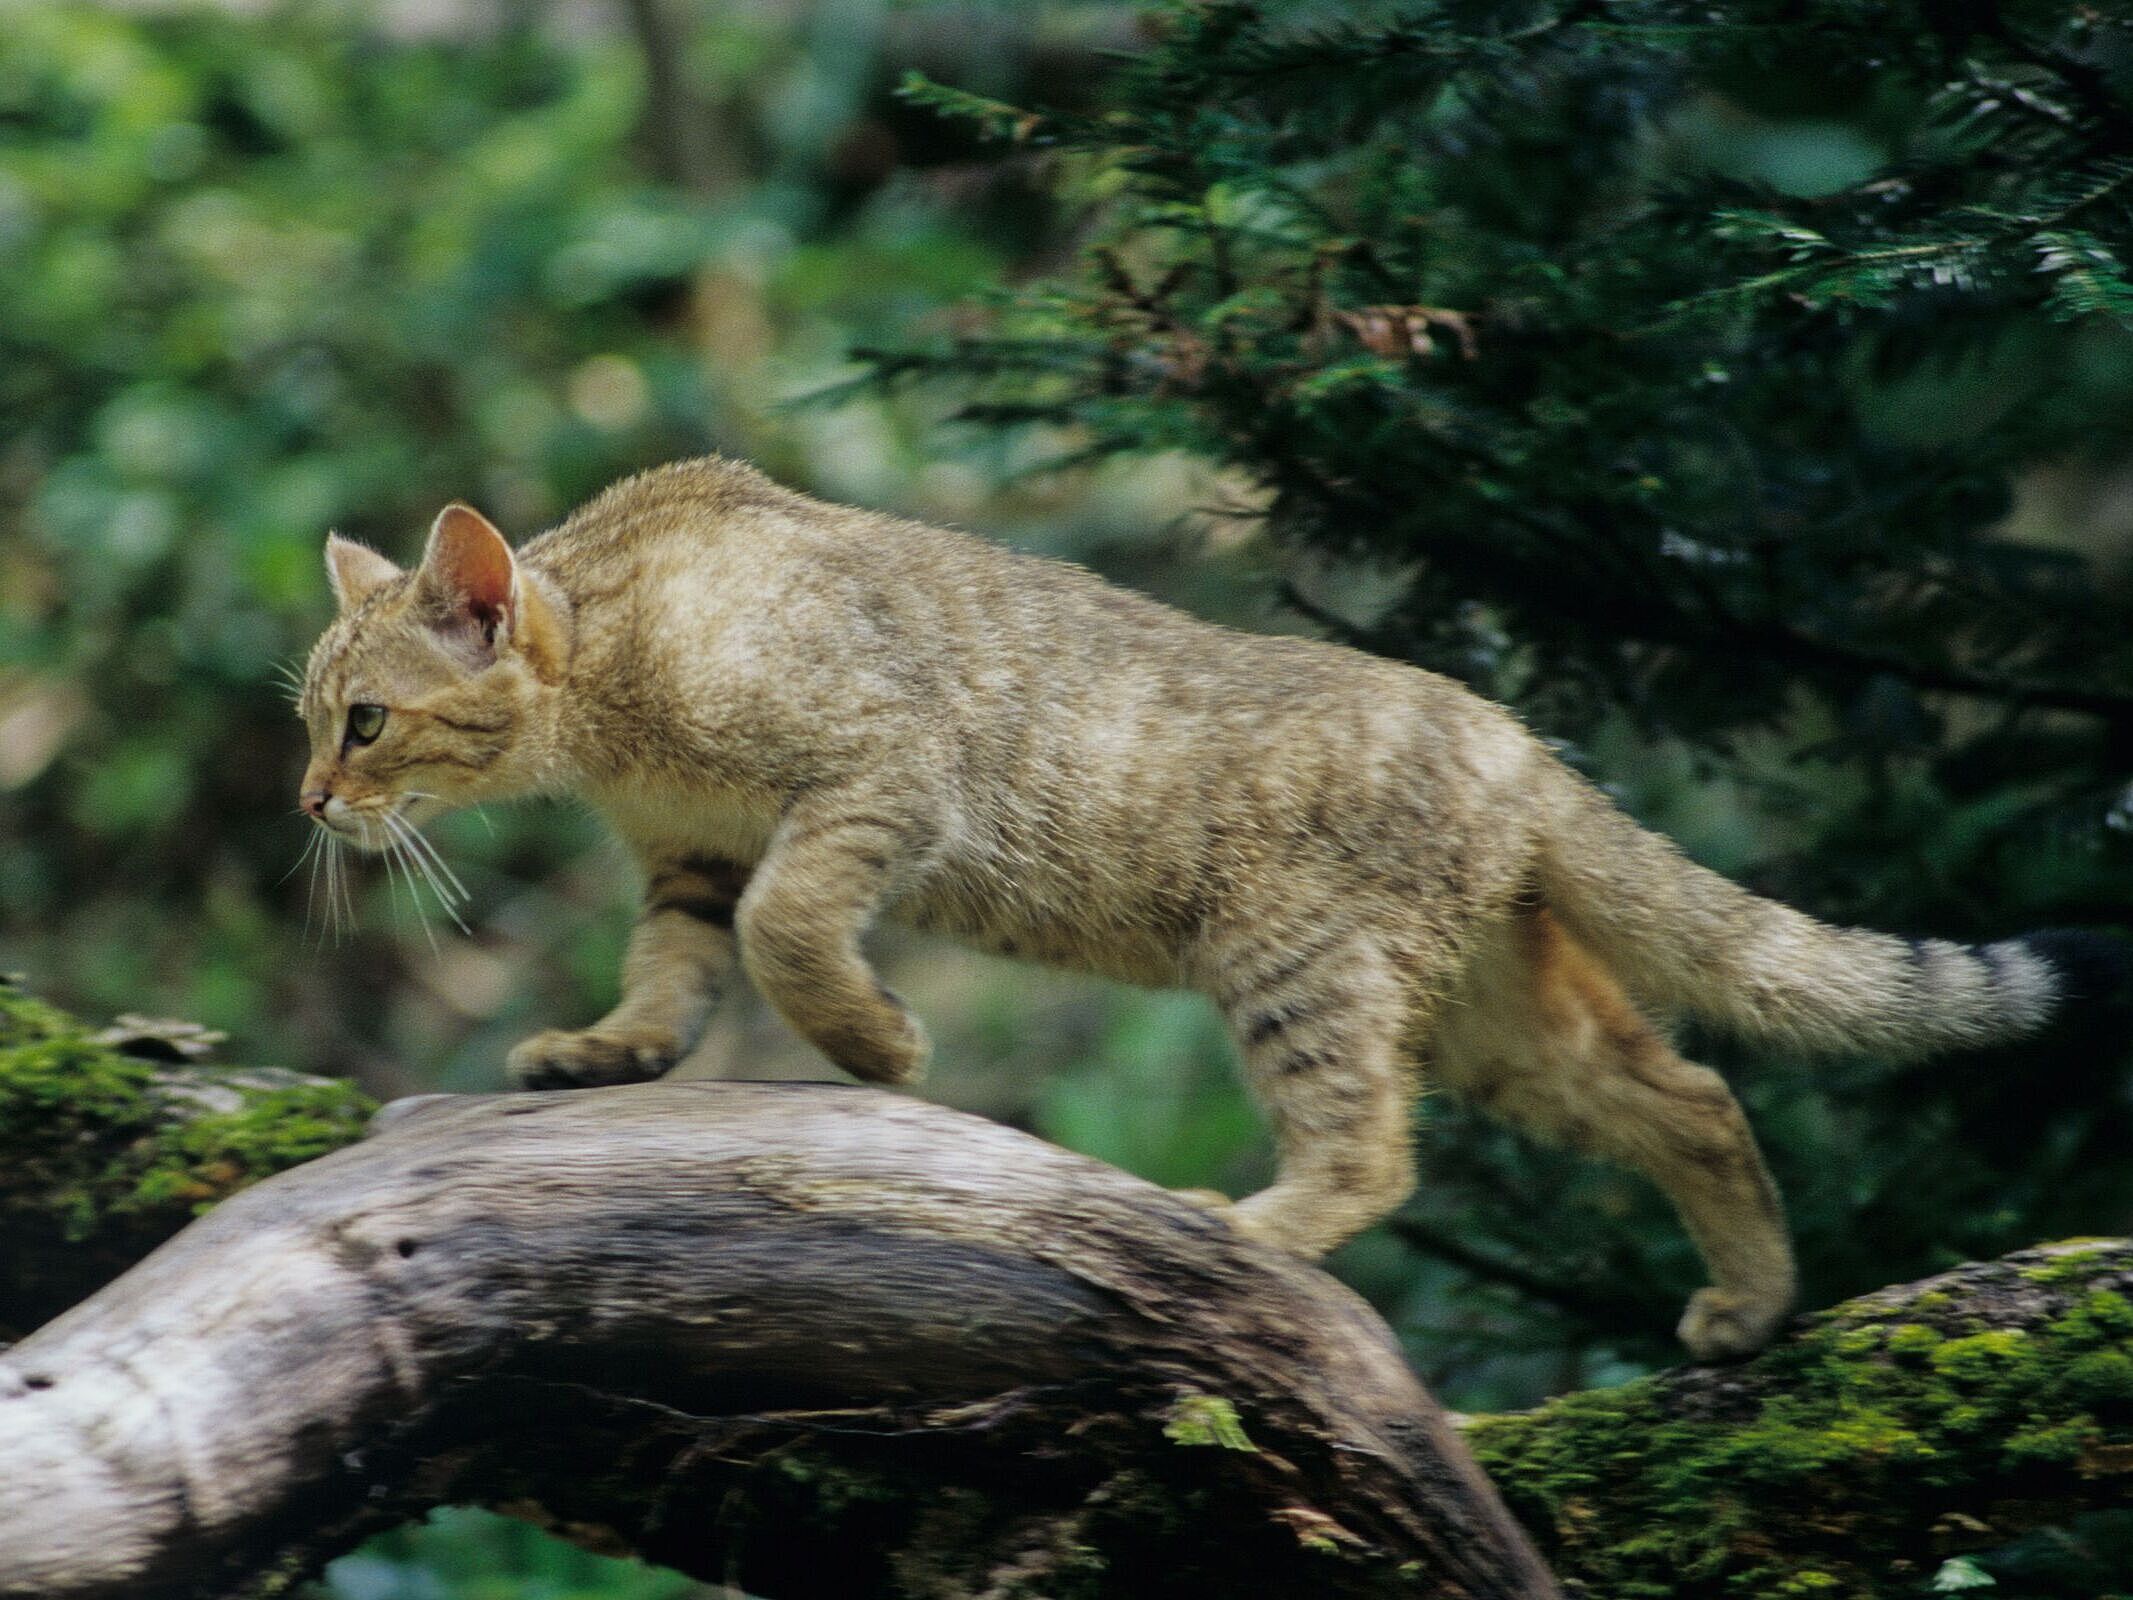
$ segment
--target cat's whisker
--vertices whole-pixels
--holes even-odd
[[[427,839],[415,825],[396,813],[388,813],[388,819],[416,857],[424,863],[425,872],[440,901],[450,907],[455,903],[464,904],[472,901],[470,893],[433,843]],[[446,894],[445,887],[448,883],[451,892]]]
[[[398,850],[402,857],[402,869],[408,879],[410,899],[415,908],[416,916],[433,955],[440,954],[440,948],[433,921],[423,904],[415,880],[415,874],[410,865],[411,857],[402,845]],[[451,908],[446,905],[448,915]],[[458,920],[454,914],[455,925]]]
[[[397,860],[400,873],[406,878],[409,900],[416,919],[434,955],[439,953],[439,947],[432,923],[423,905],[406,850],[398,836],[386,840],[385,857],[390,874]],[[383,813],[389,820],[391,813]]]
[[[399,883],[404,879],[411,909],[434,953],[437,949],[436,938],[418,887],[414,870],[405,847],[403,829],[389,809],[381,809],[376,813],[377,825],[384,831],[383,852],[389,880],[393,885],[395,913],[397,918]]]
[[[409,863],[419,870],[423,878],[441,902],[449,906],[455,903],[458,897],[439,877],[432,868],[427,855],[421,848],[424,842],[418,831],[395,810],[381,812],[381,820],[391,836],[394,847],[403,850]]]
[[[312,836],[307,842],[303,850],[292,865],[276,882],[274,887],[278,888],[297,872],[313,854],[318,847],[319,834],[314,830]]]
[[[386,872],[395,927],[399,926],[401,921],[399,892],[400,888],[401,869],[398,859],[400,852],[397,840],[389,836],[383,842],[381,853]],[[428,933],[428,924],[423,915],[421,904],[410,876],[407,892],[417,921]]]
[[[354,899],[351,886],[352,873],[347,858],[343,842],[337,837],[332,840],[334,873],[339,899],[335,929],[336,944],[353,931],[357,924]]]
[[[432,863],[442,867],[432,848],[410,824],[391,811],[381,813],[393,837],[392,850],[404,853],[407,862],[417,869],[449,917],[463,935],[471,932],[459,913],[458,904],[466,898],[466,892],[448,867],[443,867],[444,876],[450,879],[451,890],[440,879]],[[413,871],[408,874],[413,895]]]
[[[389,836],[383,843],[383,849],[373,852],[381,857],[387,876],[389,902],[396,925],[400,919],[399,890],[399,879],[395,870],[396,844]]]
[[[326,900],[319,930],[319,947],[323,949],[330,934],[336,932],[339,926],[338,875],[338,842],[327,834],[322,833],[323,847],[318,858],[324,865]]]
[[[343,909],[345,890],[343,878],[344,868],[339,839],[328,838],[327,861],[328,920],[325,932],[337,946],[340,942],[345,924]]]
[[[317,911],[318,885],[321,864],[326,855],[324,830],[315,830],[301,860],[308,856],[311,864],[306,889],[304,929],[304,939],[309,942]]]
[[[444,880],[448,881],[460,903],[469,903],[473,897],[445,859],[436,845],[423,834],[419,827],[403,817],[399,819],[409,835],[410,841],[434,866]]]
[[[489,818],[484,807],[475,804],[468,807],[482,823],[491,838],[497,836],[493,820]],[[404,798],[408,800],[430,800],[442,802],[442,797],[432,791],[404,791]]]
[[[408,849],[441,905],[462,933],[470,932],[460,913],[460,908],[471,902],[471,897],[450,870],[435,853],[433,846],[409,829]]]
[[[286,882],[308,861],[310,866],[305,895],[304,937],[308,942],[314,917],[320,863],[323,857],[323,831],[313,828],[303,849],[289,870],[277,881],[276,888]]]
[[[326,887],[326,903],[323,911],[319,913],[318,948],[323,949],[333,914],[332,887],[332,840],[321,831],[321,847],[314,861],[311,904],[307,906],[307,932],[313,911],[317,904],[318,875],[322,866],[324,870]]]

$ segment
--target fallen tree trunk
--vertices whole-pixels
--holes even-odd
[[[379,1134],[230,1198],[119,1280],[0,1357],[0,1596],[215,1596],[275,1592],[369,1532],[447,1501],[511,1507],[568,1533],[769,1597],[1265,1594],[1541,1596],[1554,1586],[1368,1307],[1311,1267],[1238,1238],[1216,1217],[1125,1174],[975,1118],[883,1093],[825,1085],[716,1083],[399,1102]]]
[[[580,1540],[726,1579],[744,1569],[795,1594],[840,1592],[854,1562],[869,1586],[922,1596],[1187,1592],[1203,1577],[1266,1594],[1301,1556],[1314,1593],[1369,1589],[1385,1572],[1431,1589],[1328,1508],[1328,1446],[1288,1453],[1276,1428],[1340,1413],[1339,1374],[1313,1368],[1314,1350],[1368,1319],[1345,1295],[1243,1317],[1226,1296],[1287,1296],[1303,1268],[1197,1256],[1209,1219],[1117,1174],[935,1111],[912,1158],[933,1187],[922,1217],[843,1200],[813,1147],[759,1150],[788,1177],[765,1187],[758,1166],[691,1239],[687,1217],[754,1132],[676,1121],[631,1152],[680,1165],[633,1172],[630,1221],[606,1241],[573,1237],[572,1201],[528,1229],[544,1171],[521,1160],[461,1162],[488,1137],[471,1125],[403,1174],[442,1193],[467,1179],[465,1228],[529,1252],[526,1273],[471,1274],[451,1292],[484,1312],[459,1328],[395,1308],[416,1279],[349,1242],[306,1253],[301,1239],[372,1240],[401,1211],[388,1190],[285,1191],[187,1249],[234,1304],[273,1306],[297,1371],[313,1361],[321,1395],[380,1384],[388,1398],[357,1416],[267,1416],[233,1475],[212,1451],[218,1409],[243,1418],[276,1392],[250,1354],[279,1342],[271,1330],[217,1322],[200,1296],[124,1328],[158,1298],[124,1285],[11,1354],[0,1398],[0,1592],[52,1593],[31,1570],[71,1547],[114,1569],[140,1541],[176,1540],[164,1594],[272,1593],[366,1532],[447,1500],[505,1505]],[[1690,1368],[1476,1424],[1468,1436],[1560,1573],[1593,1594],[1912,1593],[1948,1557],[2128,1502],[2133,1465],[2133,1241],[2053,1245],[1874,1294],[1807,1319],[1764,1358],[1736,1368]],[[353,1136],[365,1106],[344,1084],[164,1059],[160,1034],[92,1029],[0,984],[0,1323],[24,1327],[120,1271],[208,1202]],[[690,1288],[778,1215],[865,1251],[892,1234],[894,1255],[852,1259],[864,1283],[782,1275],[762,1256],[675,1339],[644,1320],[685,1306],[656,1281],[617,1314],[595,1316],[593,1288],[655,1278],[664,1259]],[[947,1371],[860,1396],[851,1364],[903,1325],[839,1331],[892,1289],[907,1306],[933,1300],[937,1344],[965,1341],[967,1403],[939,1399]],[[1059,1297],[1058,1339],[993,1340],[1003,1252]],[[1114,1315],[1164,1319],[1170,1355],[1142,1370],[1099,1367],[1107,1346],[1083,1339],[1088,1294]],[[788,1322],[812,1296],[820,1339],[765,1368],[727,1361],[739,1329]],[[1215,1327],[1279,1341],[1233,1373],[1216,1355],[1186,1360],[1208,1280]],[[1194,1272],[1127,1303],[1075,1266],[1128,1255],[1137,1285],[1183,1249]],[[86,1490],[110,1521],[69,1526],[37,1460],[108,1475]],[[1008,1140],[1037,1187],[980,1185],[962,1154],[969,1140]],[[1043,1210],[1058,1161],[1107,1197],[1095,1213]],[[1021,1240],[1100,1223],[1102,1236],[1047,1264]],[[231,1499],[236,1486],[314,1474],[277,1509]],[[1404,1384],[1368,1356],[1364,1416]],[[562,1239],[554,1301],[543,1308],[537,1252]],[[411,1267],[429,1246],[414,1229],[393,1236],[393,1257]],[[34,1380],[70,1385],[68,1404],[23,1404]],[[1290,1410],[1254,1411],[1263,1385],[1297,1390]],[[88,1366],[50,1359],[64,1326],[73,1349],[102,1351]],[[957,1270],[954,1250],[989,1251],[994,1275]],[[481,1184],[522,1191],[519,1205],[482,1209]],[[566,1161],[573,1191],[596,1185],[589,1168]],[[366,1441],[331,1467],[318,1463],[350,1437]],[[835,1098],[836,1089],[743,1090]],[[100,1391],[75,1383],[101,1363]]]

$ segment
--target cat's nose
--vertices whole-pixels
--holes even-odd
[[[316,820],[323,820],[326,806],[330,797],[329,791],[322,788],[304,792],[300,797],[300,808]]]

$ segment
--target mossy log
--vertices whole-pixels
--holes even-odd
[[[1531,1412],[1480,1420],[1467,1430],[1477,1454],[1566,1581],[1610,1600],[1686,1600],[1722,1596],[1896,1597],[1923,1593],[1948,1557],[2004,1545],[2025,1531],[2133,1503],[2133,1239],[2062,1242],[1873,1293],[1804,1319],[1769,1352],[1741,1367],[1688,1367],[1613,1389],[1572,1394]]]
[[[98,1029],[46,1003],[0,975],[0,1341],[19,1337],[111,1280],[210,1206],[244,1186],[358,1139],[375,1104],[349,1083],[277,1069],[209,1065],[197,1060],[202,1030],[151,1021]]]
[[[766,1115],[814,1105],[861,1144],[883,1105],[925,1190],[884,1209],[801,1139],[759,1146],[750,1120],[661,1111],[629,1147],[615,1229],[586,1236],[572,1194],[543,1187],[544,1161],[488,1151],[487,1129],[560,1128],[548,1098],[438,1102],[475,1121],[414,1119],[448,1151],[378,1140],[338,1162],[387,1154],[428,1192],[380,1206],[297,1175],[188,1234],[173,1250],[217,1269],[197,1280],[163,1260],[10,1354],[0,1437],[22,1450],[59,1385],[55,1349],[146,1350],[106,1402],[133,1418],[165,1392],[245,1415],[277,1338],[202,1343],[203,1305],[174,1291],[213,1278],[271,1301],[302,1324],[288,1350],[369,1372],[376,1406],[267,1430],[290,1493],[234,1515],[218,1479],[131,1482],[188,1527],[186,1563],[164,1594],[272,1593],[366,1532],[447,1501],[504,1505],[580,1540],[781,1593],[1044,1594],[1280,1592],[1270,1580],[1300,1563],[1311,1592],[1453,1593],[1428,1552],[1403,1558],[1399,1493],[1367,1515],[1336,1510],[1355,1471],[1397,1479],[1418,1450],[1461,1496],[1473,1491],[1373,1319],[1312,1272],[1235,1246],[1215,1220],[1120,1175],[983,1124],[858,1090],[736,1085],[679,1092],[759,1098]],[[1871,1295],[1805,1319],[1755,1363],[1679,1371],[1472,1424],[1467,1437],[1572,1591],[1608,1596],[1913,1595],[1946,1558],[2127,1501],[2133,1482],[2133,1241],[2048,1246]],[[285,1074],[162,1063],[0,985],[0,1321],[23,1326],[108,1278],[233,1189],[355,1138],[367,1106],[346,1086]],[[43,1471],[0,1459],[1,1592],[62,1593],[25,1579],[23,1529],[94,1548],[110,1530],[54,1521]],[[835,1242],[850,1276],[783,1268],[779,1240]],[[414,1313],[422,1272],[442,1277],[467,1311],[464,1326]],[[1338,1437],[1351,1404],[1392,1419],[1357,1458]],[[967,1163],[1003,1139],[1015,1182],[989,1190]],[[1117,1318],[1154,1328],[1141,1368],[1118,1364]],[[1052,1323],[1010,1338],[996,1319],[1025,1292]],[[294,1262],[309,1262],[340,1288],[322,1316]],[[461,1236],[490,1269],[457,1274],[445,1241]],[[1065,1258],[1041,1253],[1055,1228],[1087,1232]],[[870,1394],[862,1382],[890,1361],[903,1376]],[[484,1184],[524,1203],[483,1209]],[[620,1318],[599,1296],[642,1295]],[[93,1593],[157,1593],[131,1580]]]
[[[985,1121],[879,1091],[820,1084],[664,1083],[618,1089],[401,1101],[380,1117],[382,1132],[230,1197],[117,1281],[0,1357],[0,1597],[147,1599],[273,1592],[370,1531],[451,1501],[510,1507],[570,1534],[769,1597],[1280,1594],[1535,1597],[1557,1592],[1523,1536],[1369,1308],[1315,1268],[1238,1236],[1215,1214],[1110,1168]]]

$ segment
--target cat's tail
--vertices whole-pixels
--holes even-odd
[[[2081,930],[2049,930],[1983,946],[1901,937],[1824,924],[1691,863],[1670,841],[1643,830],[1582,778],[1571,778],[1540,857],[1538,884],[1544,902],[1640,1000],[1664,1011],[1685,1012],[1741,1035],[1830,1050],[1857,1050],[1898,1058],[1987,1045],[2041,1033],[2069,1020],[2111,1016],[2116,1033],[2133,990],[2133,950],[2115,937]]]

